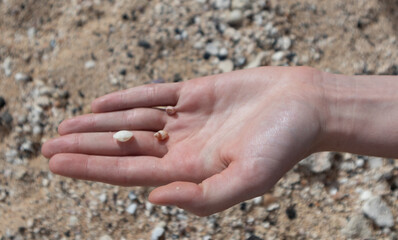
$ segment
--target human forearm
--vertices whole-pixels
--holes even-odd
[[[371,155],[385,157],[398,158],[398,77],[394,76],[348,76],[323,73],[324,107],[321,111],[324,117],[324,138],[322,138],[321,146],[326,150],[341,151],[367,155]]]

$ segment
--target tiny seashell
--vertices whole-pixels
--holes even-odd
[[[164,140],[168,138],[168,133],[166,131],[162,130],[161,130],[157,132],[153,135],[160,141]]]
[[[120,142],[126,142],[132,138],[134,134],[133,133],[132,131],[123,130],[121,131],[116,132],[113,136],[113,138]]]
[[[167,106],[165,110],[168,115],[173,115],[177,112],[176,111],[175,107],[169,106]]]

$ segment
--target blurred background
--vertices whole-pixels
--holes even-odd
[[[48,160],[40,155],[40,146],[46,140],[57,135],[57,126],[63,119],[90,112],[90,102],[95,98],[110,92],[149,83],[178,82],[198,77],[240,69],[271,65],[293,66],[306,65],[334,73],[351,74],[398,74],[398,0],[332,1],[320,0],[188,0],[153,1],[131,0],[73,0],[69,1],[49,0],[0,0],[0,239],[99,239],[103,240],[140,239],[343,239],[350,238],[397,239],[398,205],[398,162],[394,160],[340,153],[320,153],[307,158],[290,171],[269,193],[209,217],[200,218],[173,207],[152,206],[146,199],[151,189],[137,187],[127,188],[65,178],[51,174],[48,168]]]

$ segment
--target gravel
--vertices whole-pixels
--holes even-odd
[[[346,237],[353,238],[362,238],[360,239],[369,238],[371,235],[371,227],[368,221],[363,215],[364,214],[359,214],[352,216],[349,221],[345,226],[342,231],[342,232]]]
[[[1,96],[0,97],[0,111],[6,104],[6,103],[5,99]]]
[[[18,72],[20,73],[16,73],[14,77],[15,81],[18,83],[25,83],[32,80],[32,78],[28,75],[24,73]]]
[[[380,227],[391,227],[394,225],[394,221],[393,216],[391,210],[385,201],[380,198],[382,197],[377,196],[373,197],[366,201],[362,208],[362,210],[366,216],[367,216],[374,221],[374,223]]]

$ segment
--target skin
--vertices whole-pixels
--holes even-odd
[[[42,148],[43,155],[50,159],[49,166],[52,172],[64,176],[125,186],[158,186],[149,196],[149,202],[162,205],[174,205],[200,216],[206,216],[226,209],[238,203],[265,193],[290,169],[300,160],[315,152],[328,150],[353,152],[392,157],[398,157],[398,131],[394,127],[398,114],[397,79],[392,77],[379,77],[380,85],[375,84],[373,77],[349,77],[324,73],[315,69],[306,67],[263,67],[210,76],[179,83],[147,85],[109,94],[94,100],[92,104],[92,113],[63,121],[58,128],[60,136],[45,143]],[[126,143],[116,142],[111,135],[120,130],[134,130],[134,137]],[[169,138],[159,142],[152,134],[163,129],[169,133]],[[153,108],[157,106],[175,106],[177,113],[170,116],[164,111]],[[381,111],[390,111],[390,118],[379,115]],[[371,131],[363,131],[363,126]],[[367,115],[375,116],[376,121]],[[386,94],[386,86],[390,96]]]

